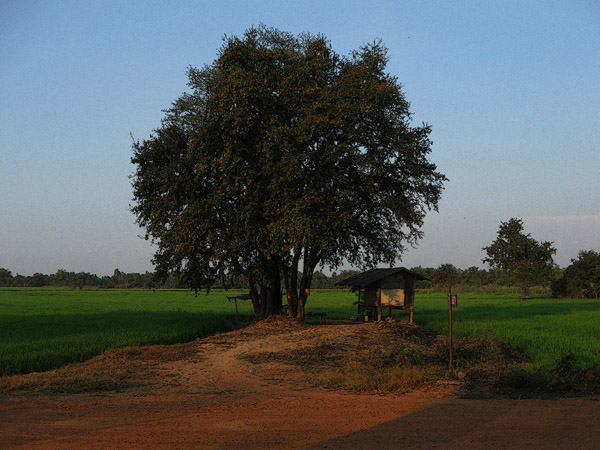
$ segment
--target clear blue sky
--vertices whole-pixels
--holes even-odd
[[[117,1],[1,1],[0,7],[0,266],[19,274],[54,273],[58,268],[109,275],[116,268],[126,272],[151,270],[152,246],[137,236],[142,234],[130,212],[131,137],[145,139],[159,123],[165,108],[186,89],[186,68],[212,62],[225,34],[238,35],[260,23],[294,33],[306,31],[326,34],[337,53],[345,54],[379,37],[388,46],[391,59],[388,70],[402,82],[416,122],[432,124],[433,160],[449,179],[438,213],[428,214],[420,246],[405,253],[401,265],[437,266],[448,261],[462,268],[481,264],[482,247],[493,242],[500,222],[515,216],[524,219],[525,229],[536,239],[554,241],[558,252],[555,260],[563,267],[582,249],[600,250],[600,1],[438,1],[207,1],[203,2]]]

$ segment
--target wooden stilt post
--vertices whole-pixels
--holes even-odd
[[[377,311],[377,320],[381,322],[382,314],[381,295],[381,288],[379,288],[378,291]]]
[[[452,298],[451,289],[449,289],[448,299],[449,311],[449,368],[452,369],[453,367],[453,345],[452,322]]]
[[[415,277],[410,277],[408,281],[407,285],[405,289],[405,302],[409,300],[409,324],[412,325],[414,324],[413,320],[414,316],[414,309],[415,287],[414,289],[415,283]]]
[[[452,325],[452,306],[450,303],[449,308],[449,368],[452,369],[453,367],[453,346]]]

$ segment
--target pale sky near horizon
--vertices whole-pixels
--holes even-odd
[[[433,151],[429,157],[449,179],[438,210],[427,215],[421,245],[406,252],[398,265],[435,267],[448,262],[462,268],[482,265],[482,248],[494,241],[500,222],[514,217],[523,218],[526,231],[536,239],[553,241],[558,251],[554,261],[565,267],[579,250],[600,250],[600,1],[421,1],[195,1],[0,1],[0,266],[19,274],[53,273],[60,269],[110,275],[116,268],[129,273],[151,270],[152,249],[130,213],[131,136],[143,140],[159,125],[165,108],[186,90],[186,67],[200,67],[214,60],[224,35],[241,35],[249,26],[261,24],[291,32],[323,33],[341,55],[379,38],[390,49],[388,71],[401,81],[416,122],[432,124]]]

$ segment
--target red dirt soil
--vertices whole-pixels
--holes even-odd
[[[585,398],[549,400],[463,399],[458,396],[461,386],[440,384],[406,394],[357,394],[311,387],[304,374],[290,366],[275,362],[251,363],[239,357],[263,351],[275,352],[355,340],[359,334],[378,332],[375,324],[304,325],[277,320],[263,322],[232,332],[184,344],[112,350],[90,361],[55,371],[0,379],[0,448],[41,449],[297,449],[302,448],[359,449],[417,448],[440,449],[486,448],[509,449],[592,449],[600,446],[600,398]],[[126,375],[136,383],[123,384],[119,390],[79,394],[44,393],[43,390],[61,390],[65,380],[81,383],[90,380],[110,381],[106,374],[117,374],[120,380]]]

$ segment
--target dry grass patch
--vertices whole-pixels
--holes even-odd
[[[38,393],[61,394],[90,393],[95,392],[118,391],[128,388],[137,387],[154,383],[165,374],[158,369],[161,363],[198,357],[197,352],[192,342],[187,344],[163,345],[140,347],[129,347],[110,350],[90,360],[80,363],[72,364],[56,370],[4,377],[0,378],[0,394],[34,394]]]
[[[497,340],[462,338],[455,343],[456,370],[448,370],[449,359],[447,339],[417,327],[398,322],[390,321],[362,327],[344,339],[336,340],[334,333],[326,342],[292,351],[274,352],[261,352],[245,355],[244,359],[256,364],[271,362],[295,366],[308,375],[312,384],[329,388],[338,388],[361,392],[405,392],[443,380],[465,378],[467,373],[491,367],[515,367],[523,362],[523,357],[508,345]]]

